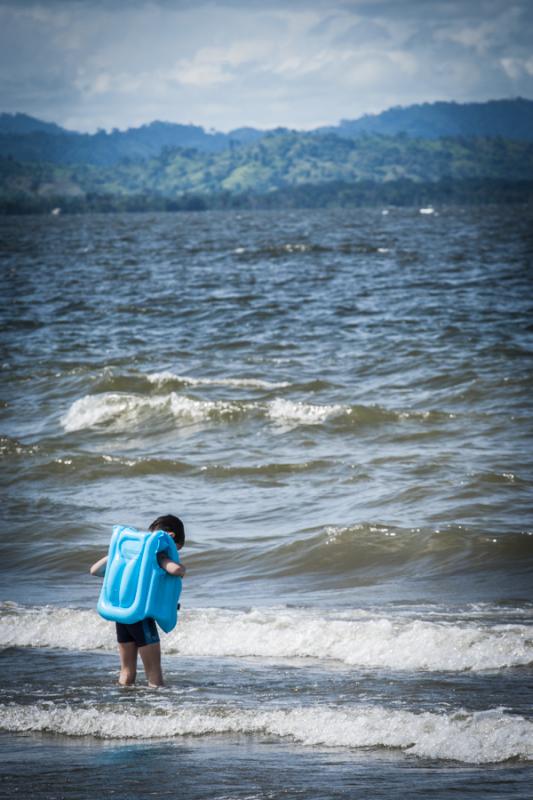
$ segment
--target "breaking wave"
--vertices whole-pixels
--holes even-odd
[[[444,671],[489,670],[533,664],[533,633],[526,624],[500,624],[479,619],[463,622],[385,616],[364,612],[318,612],[301,609],[271,608],[246,611],[218,609],[200,609],[182,613],[178,627],[164,638],[164,651],[193,657],[295,659],[310,659],[326,662],[337,662],[356,668],[370,667],[397,670]],[[54,607],[25,607],[7,603],[0,606],[0,639],[5,647],[48,647],[82,651],[100,649],[115,650],[114,627],[97,616],[96,611]]]
[[[146,739],[229,734],[255,734],[289,738],[306,746],[353,748],[393,748],[423,758],[444,759],[476,764],[499,762],[518,758],[530,761],[533,757],[533,723],[521,717],[507,714],[501,708],[471,713],[461,710],[449,714],[419,713],[368,706],[356,707],[302,707],[259,711],[197,704],[181,706],[177,709],[160,707],[151,711],[124,710],[45,703],[25,706],[13,704],[0,706],[0,729],[16,732],[49,732],[70,736],[89,736],[105,739]]]
[[[112,424],[117,430],[128,430],[151,418],[157,420],[165,417],[189,423],[196,423],[211,419],[230,418],[242,412],[237,403],[218,401],[198,400],[182,396],[172,391],[169,395],[153,397],[116,393],[108,393],[86,396],[75,401],[60,421],[67,433]]]
[[[267,402],[236,400],[201,400],[185,396],[173,391],[167,394],[152,396],[118,392],[109,392],[87,395],[75,401],[61,418],[62,427],[67,433],[111,425],[116,430],[131,430],[146,422],[176,425],[217,421],[222,422],[254,416],[261,416],[268,421],[289,428],[301,425],[319,425],[331,419],[335,428],[341,432],[360,427],[378,425],[390,422],[414,421],[424,424],[440,424],[454,418],[453,414],[436,411],[403,411],[391,410],[376,406],[329,404],[316,404],[281,398],[276,398]]]

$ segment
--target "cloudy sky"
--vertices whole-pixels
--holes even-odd
[[[157,119],[195,123],[225,131],[245,124],[266,129],[277,125],[306,129],[380,111],[391,106],[438,100],[474,101],[519,96],[533,98],[533,0],[265,0],[63,0],[0,0],[0,111],[21,111],[79,130],[134,126]]]

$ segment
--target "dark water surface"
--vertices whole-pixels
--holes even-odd
[[[2,796],[89,797],[272,798],[398,797],[527,798],[532,778],[533,555],[531,414],[533,322],[533,211],[508,208],[442,209],[426,216],[415,210],[101,216],[0,218],[3,337],[0,466],[3,489],[0,618]],[[106,551],[113,523],[145,526],[165,510],[182,515],[187,532],[182,620],[162,641],[168,688],[121,690],[116,686],[114,629],[93,610],[100,584],[87,574],[88,566]]]

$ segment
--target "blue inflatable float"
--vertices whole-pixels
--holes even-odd
[[[177,608],[182,586],[182,579],[169,574],[159,566],[157,555],[163,552],[173,561],[179,562],[179,553],[171,536],[164,531],[144,532],[131,527],[118,525],[113,528],[104,579],[97,606],[98,613],[106,619],[127,624],[138,622],[152,616],[165,633],[171,631],[177,623]]]

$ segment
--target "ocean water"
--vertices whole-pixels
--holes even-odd
[[[145,797],[227,800],[350,798],[524,798],[533,797],[533,553],[531,412],[533,323],[533,212],[529,208],[496,207],[419,213],[416,209],[120,215],[0,218],[2,325],[1,477],[2,501],[0,640],[0,795],[41,798]],[[144,527],[165,511],[181,515],[187,531],[182,615],[177,629],[161,638],[167,687],[150,691],[141,672],[135,689],[119,689],[113,626],[94,611],[100,585],[87,568],[106,551],[113,523]]]

